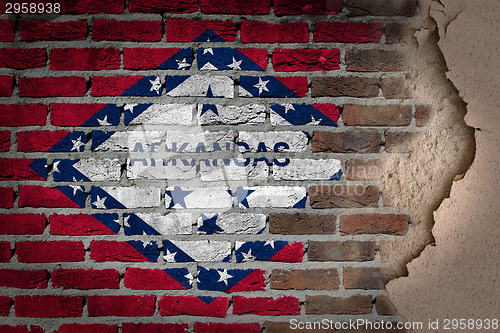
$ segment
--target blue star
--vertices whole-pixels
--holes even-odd
[[[184,199],[187,195],[191,194],[194,191],[183,191],[180,186],[176,186],[175,185],[174,190],[167,190],[166,193],[172,200],[171,201],[168,208],[172,208],[177,204],[181,205],[183,208],[187,208]]]
[[[210,98],[214,97],[210,84],[207,91],[206,97],[210,97]]]
[[[203,225],[198,228],[198,231],[204,232],[207,234],[211,234],[219,232],[223,232],[225,231],[216,224],[218,216],[216,213],[213,217],[209,218],[203,214],[202,215],[202,221]]]
[[[249,205],[247,201],[247,197],[252,193],[256,191],[254,190],[246,190],[242,187],[239,187],[237,190],[237,200],[239,205],[241,203],[244,207],[249,208]]]
[[[216,105],[208,104],[203,104],[202,110],[200,116],[203,116],[207,111],[211,111],[216,115],[218,116],[218,110]]]

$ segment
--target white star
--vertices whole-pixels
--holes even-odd
[[[133,110],[134,107],[138,105],[139,104],[127,104],[124,106],[124,110],[130,110],[131,113],[135,112]]]
[[[60,172],[59,168],[58,170],[58,165],[60,162],[60,160],[58,160],[54,162],[53,167],[53,172],[61,173]]]
[[[153,243],[152,241],[148,241],[150,242],[145,243],[147,242],[143,242],[143,249],[145,250],[147,246],[151,245],[152,247]]]
[[[185,57],[182,61],[178,60],[176,60],[178,67],[178,69],[185,70],[189,68],[191,64],[187,63],[187,59]]]
[[[226,285],[227,287],[228,283],[227,280],[234,277],[227,273],[227,269],[223,269],[222,271],[218,270],[217,271],[220,277],[217,283],[222,282],[224,282]]]
[[[125,226],[129,228],[131,228],[130,224],[129,223],[130,216],[124,216],[124,226]]]
[[[119,223],[119,219],[115,219],[117,220],[113,220],[114,223]]]
[[[211,48],[207,48],[203,50],[203,54],[209,53],[213,55],[214,55],[213,53],[213,49]]]
[[[192,274],[191,273],[190,271],[188,274],[184,276],[184,277],[188,279],[189,284],[192,285],[193,283],[194,278]]]
[[[71,187],[73,190],[73,195],[77,195],[75,194],[79,191],[83,191],[82,187],[81,186],[77,186],[71,185],[68,187]]]
[[[85,145],[82,141],[81,142],[82,138],[79,138],[75,140],[71,139],[73,146],[71,150],[69,151],[71,151],[75,150],[79,152],[81,146],[85,146]]]
[[[264,245],[265,246],[270,245],[274,250],[274,241],[266,241]]]
[[[254,260],[255,258],[251,253],[251,249],[248,249],[250,250],[246,253],[242,252],[240,253],[242,254],[244,258],[243,261],[247,261]]]
[[[176,262],[175,259],[176,252],[171,253],[167,248],[166,250],[166,254],[162,257],[164,257],[164,261],[169,262]]]
[[[321,119],[317,120],[312,114],[311,117],[310,124],[313,125],[319,125],[319,124],[321,121]]]
[[[150,91],[155,91],[160,95],[161,84],[160,79],[158,76],[154,81],[150,80],[149,80],[152,86],[151,85]]]
[[[95,208],[100,209],[104,209],[106,208],[105,203],[106,197],[100,198],[98,194],[97,197],[96,201],[92,203],[95,207]]]
[[[146,231],[143,230],[142,235],[147,235]]]
[[[75,176],[73,176],[72,181],[76,182],[77,180]]]
[[[102,120],[98,119],[97,120],[99,124],[99,125],[104,126],[110,126],[111,124],[112,123],[108,123],[107,118],[107,114]]]
[[[233,56],[233,60],[232,64],[229,64],[228,67],[232,68],[234,70],[241,70],[241,67],[240,66],[242,62],[242,60],[238,61],[237,62]]]
[[[270,80],[264,81],[259,77],[259,82],[255,85],[253,86],[258,89],[259,89],[259,95],[261,94],[263,90],[269,92],[268,87],[267,89],[267,84],[269,81]]]
[[[295,110],[292,104],[288,103],[284,104],[283,106],[285,109],[285,114],[287,114],[289,110],[291,110],[295,111]]]

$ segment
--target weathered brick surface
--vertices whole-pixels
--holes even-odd
[[[306,22],[288,23],[275,24],[258,21],[243,20],[241,27],[241,41],[244,43],[303,43],[308,42],[309,38],[308,33],[308,25]]]
[[[270,279],[270,285],[272,289],[286,289],[305,290],[309,289],[314,290],[334,290],[339,288],[339,281],[337,269],[319,269],[297,270],[286,270],[280,269],[278,270],[273,270]]]
[[[316,296],[306,296],[305,304],[306,314],[346,314],[351,315],[368,314],[372,312],[372,296],[367,296],[357,295],[346,298],[326,296],[327,295],[320,295]]]
[[[406,60],[404,56],[400,51],[390,50],[366,49],[368,50],[351,49],[346,51],[346,63],[348,71],[359,72],[397,71],[405,70],[404,69],[406,65]]]
[[[358,215],[344,215],[340,217],[340,230],[342,234],[382,234],[405,235],[408,229],[409,220],[409,216],[405,215],[377,214],[362,214]]]
[[[100,19],[93,22],[92,39],[95,41],[105,41],[103,40],[119,41],[153,42],[161,40],[162,36],[161,27],[161,21],[120,21],[112,19],[110,20]]]
[[[280,214],[273,214],[269,216],[269,232],[275,234],[331,234],[335,233],[336,223],[336,215],[315,215],[299,213],[291,214],[282,213]]]
[[[379,79],[375,78],[344,77],[343,77],[312,77],[312,97],[319,97],[326,96],[339,97],[344,96],[365,98],[368,97],[377,97],[379,94]]]
[[[376,243],[369,241],[313,241],[309,242],[308,259],[311,261],[370,261],[375,258],[376,250]]]
[[[314,132],[312,142],[313,151],[316,152],[357,153],[376,153],[380,151],[381,142],[380,133],[369,131],[352,131],[350,132],[337,133],[327,132]]]
[[[406,126],[410,124],[412,115],[411,105],[378,105],[374,106],[358,105],[351,105],[353,104],[344,106],[343,118],[344,122],[347,126]]]
[[[80,317],[82,316],[84,303],[84,297],[78,296],[60,296],[45,295],[41,296],[16,296],[14,304],[16,316],[19,317],[42,318]]]
[[[382,263],[388,261],[386,239],[406,240],[412,214],[391,212],[378,177],[390,153],[410,151],[419,126],[429,125],[430,102],[419,98],[405,55],[415,46],[418,21],[407,17],[415,13],[415,1],[323,0],[185,0],[61,0],[61,13],[7,15],[0,20],[0,68],[0,182],[0,263],[0,314],[5,320],[1,332],[291,332],[289,318],[313,321],[324,315],[336,322],[351,318],[398,320],[383,291]]]
[[[383,25],[380,23],[369,23],[347,22],[317,22],[314,26],[314,32],[313,36],[315,42],[331,42],[354,43],[369,43],[380,42]]]
[[[87,35],[87,22],[83,20],[63,22],[47,22],[35,20],[31,20],[29,21],[21,21],[20,26],[20,39],[23,41],[40,41],[42,40],[51,41],[85,40]]]
[[[149,317],[153,315],[155,308],[155,296],[151,295],[152,296],[87,296],[87,304],[88,312],[90,317],[111,316],[130,317],[128,316],[139,317]]]
[[[334,186],[318,186],[310,188],[310,203],[312,208],[349,208],[354,207],[358,208],[369,207],[378,207],[379,189],[375,186],[370,186],[366,187],[359,185],[336,185]]]

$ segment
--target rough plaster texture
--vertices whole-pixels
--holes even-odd
[[[497,1],[492,0],[445,0],[426,3],[424,7],[431,5],[430,16],[436,21],[440,36],[438,45],[442,52],[448,68],[447,76],[454,84],[467,105],[466,123],[475,128],[476,149],[474,162],[463,178],[453,183],[449,198],[445,199],[434,214],[435,223],[432,232],[436,243],[427,246],[421,254],[407,265],[409,276],[391,281],[387,286],[390,298],[401,315],[408,321],[437,319],[452,318],[498,318],[500,307],[500,282],[498,278],[500,271],[498,264],[500,256],[498,217],[500,213],[498,194],[500,187],[498,172],[500,130],[499,99],[498,95],[499,81],[498,51],[500,40],[498,25],[500,14]],[[443,331],[442,327],[438,330],[426,330],[430,332]]]

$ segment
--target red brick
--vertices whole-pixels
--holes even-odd
[[[334,290],[339,289],[339,282],[338,271],[335,269],[318,269],[296,270],[274,269],[270,277],[270,285],[272,289],[288,290],[286,289],[304,290],[308,289],[313,290]]]
[[[115,14],[119,14],[123,13],[124,9],[124,0],[61,0],[61,14],[96,14],[100,13]]]
[[[106,316],[140,317],[149,316],[153,316],[155,309],[155,298],[154,294],[149,296],[87,296],[87,305],[89,317]]]
[[[93,76],[92,81],[91,92],[91,96],[97,97],[104,96],[119,96],[139,81],[143,76],[139,76],[117,77],[119,76],[111,77]]]
[[[64,215],[52,214],[50,217],[50,233],[54,235],[77,235],[81,236],[100,235],[115,235],[115,233],[104,225],[90,214],[74,214]]]
[[[267,315],[296,315],[300,314],[300,302],[298,298],[285,296],[275,299],[271,297],[262,297],[248,298],[241,296],[233,296],[233,314],[244,315],[242,314]]]
[[[305,310],[306,314],[314,315],[317,314],[347,314],[351,315],[370,314],[372,311],[372,296],[367,296],[357,295],[346,298],[328,296],[324,295],[312,296],[306,295],[305,306]]]
[[[381,23],[369,23],[347,22],[316,22],[314,28],[313,37],[315,42],[329,42],[352,43],[376,43],[380,42],[383,26]]]
[[[403,235],[407,234],[409,223],[409,215],[377,214],[359,214],[357,215],[343,215],[340,219],[340,230],[342,235],[353,234],[380,234]]]
[[[0,42],[11,42],[14,40],[15,32],[15,22],[16,21],[4,19],[6,20],[0,20]]]
[[[32,20],[30,21],[21,21],[20,26],[20,39],[23,41],[39,41],[41,40],[52,41],[85,40],[87,35],[87,22],[83,20],[63,22],[56,22]]]
[[[0,152],[6,152],[10,150],[11,140],[11,135],[9,130],[4,130],[6,131],[0,131]],[[1,202],[0,205],[1,207]],[[0,195],[1,197],[1,193]]]
[[[201,0],[200,3],[201,12],[205,14],[240,14],[247,15],[264,14],[268,14],[270,10],[270,0],[255,0],[250,2],[247,0]]]
[[[66,131],[60,130],[62,131],[23,131],[17,133],[17,150],[21,152],[35,152],[46,151],[52,147],[69,134],[72,132]]]
[[[384,295],[383,295],[376,297],[375,306],[376,310],[379,315],[395,316],[399,315],[398,314],[397,310],[390,300],[388,296]]]
[[[295,77],[280,77],[274,76],[274,78],[275,78],[282,83],[291,90],[301,97],[305,97],[308,91],[308,82],[307,77],[303,76]]]
[[[202,34],[208,29],[211,30],[227,42],[234,42],[237,31],[235,23],[230,21],[212,20],[197,20],[175,19],[166,19],[166,37],[168,42],[190,42],[194,40]]]
[[[12,104],[0,104],[0,126],[16,127],[25,126],[35,126],[37,125],[42,126],[46,125],[47,113],[47,106],[43,104],[26,104],[22,105]]]
[[[354,159],[347,161],[347,170],[345,174],[346,175],[346,179],[351,180],[365,181],[368,180],[375,180],[379,177],[381,169],[380,160],[367,160]]]
[[[216,332],[231,333],[235,332],[244,333],[261,333],[261,327],[259,323],[207,323],[197,322],[194,327],[194,333],[209,333]]]
[[[0,97],[8,97],[12,95],[13,87],[14,79],[13,81],[13,76],[1,75],[0,78]]]
[[[8,159],[0,158],[0,181],[7,180],[44,180],[46,179],[28,166],[35,160],[33,159]]]
[[[79,192],[71,199],[57,188],[52,188],[37,186],[23,185],[19,187],[19,207],[32,207],[37,208],[41,207],[52,208],[84,208],[85,205],[80,206],[80,201],[84,201],[86,197],[86,192]]]
[[[53,333],[118,333],[118,325],[94,324],[63,324]]]
[[[376,132],[358,132],[352,131],[350,132],[340,132],[336,133],[332,132],[314,132],[312,142],[313,152],[324,152],[347,153],[379,153],[381,142],[380,134]]]
[[[9,316],[10,312],[11,304],[12,300],[10,297],[4,296],[0,296],[0,316]]]
[[[393,50],[366,49],[362,50],[356,49],[346,50],[346,63],[348,71],[361,72],[397,71],[405,70],[408,65],[404,55],[399,51]]]
[[[189,327],[189,324],[175,324],[145,323],[131,323],[123,322],[122,325],[122,333],[161,333],[165,332],[172,333],[185,333]]]
[[[413,151],[415,147],[415,143],[416,143],[421,133],[411,132],[385,132],[385,148],[386,152],[391,153],[407,153]]]
[[[164,296],[159,300],[160,315],[165,316],[190,315],[197,316],[214,317],[225,318],[226,316],[229,305],[229,298],[225,297],[219,297],[209,300],[209,304],[205,303],[205,301],[198,297],[190,296]]]
[[[349,10],[349,14],[352,16],[368,15],[373,16],[413,16],[416,11],[416,6],[417,1],[415,0],[387,1],[383,0],[350,0],[345,3],[345,7]]]
[[[344,96],[361,98],[366,97],[377,97],[379,94],[379,78],[355,77],[312,77],[312,97],[322,97],[327,96],[336,97],[340,97]]]
[[[118,21],[113,19],[109,20],[103,19],[94,20],[92,35],[92,39],[95,41],[101,41],[105,40],[116,41],[154,42],[160,41],[162,37],[162,25],[161,21],[141,21],[137,20],[133,21]]]
[[[46,77],[42,78],[32,77],[21,77],[19,80],[19,96],[24,97],[80,97],[85,95],[86,91],[86,81],[84,77]]]
[[[415,114],[416,126],[420,127],[428,125],[430,121],[431,117],[431,112],[432,110],[430,106],[421,105],[417,105],[415,109]]]
[[[179,48],[123,48],[123,57],[124,69],[138,70],[143,69],[149,69],[153,70],[157,68],[171,57],[181,49]]]
[[[412,110],[410,105],[344,105],[344,108],[342,116],[346,126],[407,126],[410,124],[412,116]]]
[[[129,11],[132,13],[136,12],[143,13],[155,13],[159,14],[168,13],[189,13],[197,11],[198,7],[198,0],[171,0],[167,1],[161,0],[129,0]]]
[[[374,260],[377,249],[375,242],[367,241],[363,242],[357,241],[309,241],[308,258],[311,261],[369,261]]]
[[[15,296],[15,309],[16,317],[45,318],[76,317],[81,317],[82,315],[84,303],[84,297],[79,296],[75,297],[46,295],[41,296]]]
[[[0,325],[0,332],[5,333],[42,333],[44,332],[42,328],[38,326],[34,325],[29,325],[29,329],[27,325],[19,325],[15,326],[5,325]],[[2,9],[0,9],[1,13]]]
[[[0,68],[26,69],[39,68],[45,66],[47,61],[47,53],[44,49],[36,48],[4,48],[0,50]]]
[[[269,232],[273,234],[293,234],[297,235],[304,234],[334,234],[336,225],[336,215],[317,215],[298,213],[289,214],[283,213],[271,214],[269,217]]]
[[[119,69],[121,63],[120,54],[120,50],[115,48],[67,48],[63,49],[52,49],[50,52],[50,70],[108,70]]]
[[[85,252],[83,242],[73,241],[52,241],[48,242],[42,241],[22,241],[16,243],[16,252],[18,256],[18,261],[26,263],[39,263],[62,262],[75,262],[84,261]]]
[[[381,82],[381,87],[383,95],[386,99],[407,99],[414,98],[414,95],[409,79],[405,78],[395,78],[389,77],[391,78],[383,78]]]
[[[373,324],[369,324],[365,326],[364,324],[357,326],[359,328],[355,329],[345,329],[339,330],[339,333],[356,333],[360,332],[360,330],[364,333],[405,333],[409,332],[405,329],[398,329],[396,328],[397,322],[392,322],[392,327],[394,328],[388,329],[389,328],[381,329],[374,329]]]
[[[13,208],[14,196],[13,188],[11,187],[0,187],[0,208]]]
[[[149,262],[149,260],[143,255],[126,242],[106,241],[92,241],[90,248],[90,259],[94,260],[98,262],[114,261],[133,262]]]
[[[118,289],[120,277],[118,271],[114,269],[95,270],[91,269],[87,270],[83,269],[59,269],[52,272],[52,283],[54,288],[73,289],[79,289],[83,290],[94,289]]]
[[[378,187],[374,186],[352,185],[335,185],[333,186],[312,186],[310,189],[310,203],[312,208],[322,209],[327,208],[358,208],[377,207],[380,194]]]
[[[273,66],[275,71],[328,71],[340,69],[339,62],[340,64],[340,53],[339,49],[276,49],[273,54],[272,58]]]
[[[179,289],[185,289],[180,284],[163,270],[161,269],[149,269],[131,268],[127,268],[124,278],[124,284],[126,288],[141,290],[151,290],[162,289],[166,290]]]
[[[10,242],[6,241],[0,241],[0,262],[6,263],[4,262],[10,262],[10,259],[12,255],[11,245]]]
[[[3,287],[13,288],[28,289],[43,289],[47,288],[48,284],[49,275],[46,270],[27,270],[5,269],[0,269],[0,286]]]
[[[52,125],[59,126],[80,126],[88,120],[95,114],[108,104],[62,104],[54,103],[50,105],[50,116]]]
[[[244,43],[305,43],[309,41],[309,34],[307,22],[287,23],[275,24],[264,22],[254,21],[250,21],[243,19],[241,26],[241,41]]]
[[[38,235],[43,234],[44,230],[46,226],[46,221],[45,214],[0,214],[0,234],[23,235]]]
[[[326,14],[330,15],[337,14],[342,12],[342,0],[276,0],[272,3],[274,3],[274,13],[279,16],[280,15],[292,15],[315,14]]]
[[[363,289],[367,290],[374,289],[383,289],[385,285],[385,280],[381,272],[380,268],[354,267],[344,267],[344,287],[347,289]]]

